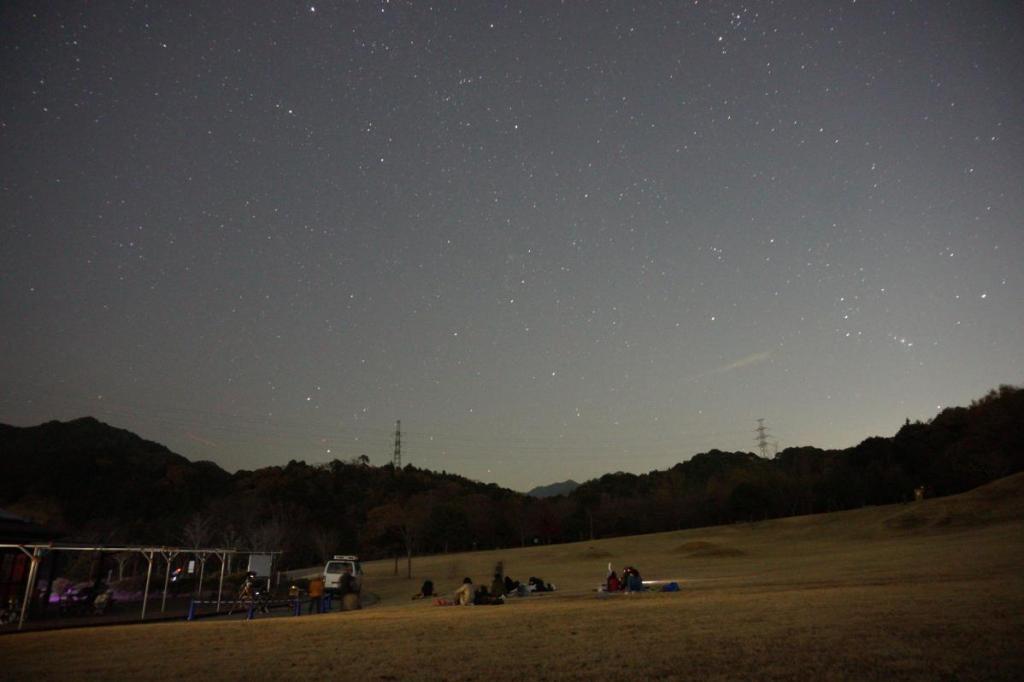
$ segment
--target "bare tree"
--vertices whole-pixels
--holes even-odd
[[[184,544],[191,549],[199,549],[207,546],[212,539],[213,531],[213,526],[212,519],[208,516],[198,511],[186,522],[181,531],[181,537]]]
[[[251,530],[248,537],[250,548],[255,551],[277,551],[282,549],[287,536],[287,531],[284,523],[276,517],[272,518]]]
[[[519,538],[521,546],[525,547],[527,543],[527,537],[530,533],[530,502],[525,498],[514,497],[509,500],[505,507],[506,518],[509,524],[516,532]]]
[[[369,537],[382,538],[392,534],[398,537],[405,551],[407,560],[407,578],[412,578],[411,569],[413,552],[422,535],[430,515],[431,501],[429,495],[421,494],[412,497],[402,503],[390,503],[371,509],[367,514],[366,531]]]
[[[219,544],[225,549],[237,549],[242,546],[244,539],[243,535],[238,531],[234,525],[229,523],[222,528],[220,532],[220,539]],[[232,569],[234,554],[227,554],[227,565],[226,569],[228,573],[232,573]]]
[[[200,512],[196,512],[183,527],[181,533],[183,541],[187,546],[194,550],[208,547],[213,535],[213,525],[211,517]],[[198,551],[195,555],[199,562],[199,573],[196,585],[196,593],[201,596],[202,592],[207,553]]]

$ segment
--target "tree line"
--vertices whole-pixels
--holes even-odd
[[[906,422],[892,438],[874,437],[846,450],[791,447],[766,460],[748,452],[708,451],[666,469],[643,474],[616,472],[586,482],[567,496],[539,499],[446,472],[369,465],[365,457],[319,464],[300,462],[229,474],[210,462],[191,462],[159,445],[88,418],[66,423],[54,422],[26,429],[0,425],[0,506],[63,530],[72,538],[97,542],[137,542],[284,550],[283,566],[308,566],[336,553],[358,553],[365,558],[397,557],[408,571],[413,555],[553,543],[760,520],[911,500],[917,487],[930,496],[955,494],[1024,469],[1024,389],[1004,385],[966,407],[947,408],[928,422]]]

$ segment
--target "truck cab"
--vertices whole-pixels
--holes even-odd
[[[347,567],[353,577],[352,586],[352,591],[358,594],[361,590],[363,571],[358,557],[350,555],[334,555],[325,565],[323,572],[324,586],[327,593],[335,594],[339,592],[340,582]]]

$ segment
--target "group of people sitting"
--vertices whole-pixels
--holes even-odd
[[[618,591],[633,592],[642,591],[645,589],[639,572],[634,566],[628,566],[623,569],[621,580],[614,570],[609,570],[606,580],[605,589],[608,592],[620,592]]]
[[[503,589],[504,585],[503,581],[498,581],[496,584],[502,587],[496,592],[492,591],[495,586],[493,583],[491,589],[483,585],[475,588],[470,577],[465,577],[462,584],[455,592],[452,601],[454,605],[499,605],[504,604],[505,596]]]
[[[490,586],[483,585],[475,587],[470,577],[465,577],[459,588],[455,590],[451,600],[443,598],[435,592],[433,581],[425,580],[420,592],[413,599],[436,597],[435,605],[497,605],[505,603],[505,597],[518,596],[526,596],[533,592],[550,592],[556,590],[554,586],[535,576],[529,578],[527,584],[523,584],[503,574],[502,562],[498,562]]]

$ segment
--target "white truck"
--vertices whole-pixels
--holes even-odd
[[[363,571],[358,557],[350,555],[335,555],[325,565],[323,572],[324,587],[326,593],[339,594],[341,579],[347,569],[352,574],[351,591],[358,594],[361,590]]]

